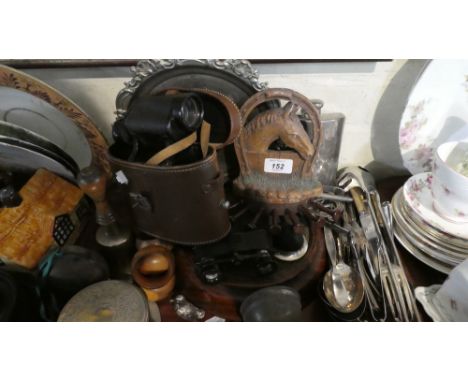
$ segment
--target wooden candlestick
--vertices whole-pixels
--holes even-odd
[[[96,241],[102,248],[108,260],[111,269],[111,273],[114,277],[118,277],[130,274],[130,265],[131,257],[134,252],[133,236],[128,228],[120,225],[116,220],[106,197],[107,183],[106,175],[98,167],[92,166],[82,170],[78,176],[78,182],[80,187],[85,194],[93,200],[96,208],[96,220],[99,226],[96,232]]]

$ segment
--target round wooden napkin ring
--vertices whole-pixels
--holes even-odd
[[[165,286],[169,283],[174,276],[175,270],[175,261],[174,256],[168,248],[156,245],[152,245],[141,249],[136,253],[132,261],[131,270],[134,281],[142,288],[152,290],[156,290]]]
[[[173,277],[169,280],[167,284],[160,288],[156,289],[150,289],[142,288],[145,293],[148,299],[148,301],[153,302],[157,302],[165,299],[169,297],[171,294],[175,286],[175,275],[173,275]]]

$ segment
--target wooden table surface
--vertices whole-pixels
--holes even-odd
[[[418,260],[407,251],[396,241],[402,263],[409,281],[413,288],[419,286],[428,286],[434,284],[442,283],[445,279],[446,275],[434,270]],[[303,321],[309,321],[322,322],[331,321],[324,307],[319,298],[314,298],[311,303],[304,308],[303,313]],[[379,183],[378,186],[382,201],[390,201],[395,192],[401,187],[407,178],[405,177],[387,179]],[[163,321],[183,321],[176,316],[172,309],[171,305],[167,302],[163,302],[158,305],[160,305]],[[422,316],[425,321],[431,321],[425,313],[421,305],[419,305]],[[210,318],[214,315],[208,311],[206,318]]]
[[[427,286],[441,283],[445,280],[446,276],[422,263],[409,253],[396,241],[398,250],[409,281],[413,287],[420,286]],[[303,321],[331,321],[323,305],[317,296],[313,296],[310,303],[303,309]],[[379,183],[378,186],[382,201],[390,201],[395,192],[405,183],[406,177],[388,179]],[[158,302],[163,322],[184,321],[175,314],[169,301]],[[214,313],[206,309],[206,314],[205,319],[213,317]],[[421,306],[420,310],[426,320],[430,320],[424,313]],[[86,231],[90,232],[94,229],[88,226]],[[84,235],[89,239],[93,234]]]

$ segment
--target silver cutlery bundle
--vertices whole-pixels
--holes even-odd
[[[349,167],[342,170],[337,180],[338,187],[333,191],[338,197],[336,202],[343,211],[340,227],[325,225],[325,240],[332,267],[324,278],[323,287],[325,296],[329,304],[338,312],[345,315],[350,313],[360,305],[365,303],[366,308],[356,320],[363,321],[421,321],[412,289],[405,274],[394,239],[391,205],[387,202],[382,203],[373,178],[369,172],[359,167]]]

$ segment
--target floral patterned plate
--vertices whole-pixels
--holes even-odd
[[[61,148],[75,160],[81,168],[93,163],[98,165],[108,172],[110,168],[107,156],[107,143],[101,132],[85,113],[74,103],[56,90],[45,83],[33,77],[9,67],[0,65],[0,118],[17,124],[24,128],[31,130],[49,140]]]
[[[463,141],[468,140],[468,61],[460,60],[433,60],[427,66],[411,93],[400,122],[399,137],[400,152],[402,156],[405,167],[413,174],[431,171],[434,150],[443,143],[450,141]]]
[[[468,224],[458,224],[444,219],[433,209],[433,198],[431,193],[432,173],[428,172],[415,175],[406,182],[403,188],[404,201],[410,208],[410,209],[426,222],[435,228],[450,235],[468,240]]]

